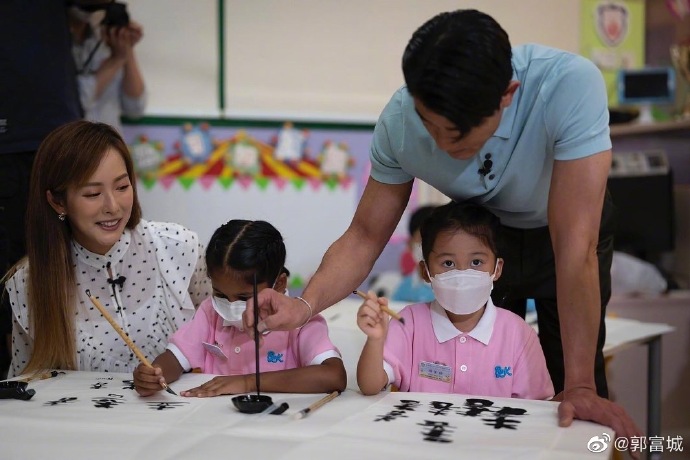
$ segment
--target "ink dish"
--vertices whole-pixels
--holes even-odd
[[[232,401],[235,407],[242,413],[253,414],[262,412],[272,405],[272,399],[270,396],[257,394],[248,394],[244,395],[239,395],[232,398]]]

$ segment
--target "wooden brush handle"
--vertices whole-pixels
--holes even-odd
[[[102,315],[110,324],[113,328],[121,337],[142,363],[148,367],[152,367],[151,364],[141,351],[122,328],[113,319],[99,300],[87,293],[94,306],[99,310]]]
[[[315,410],[319,408],[334,399],[342,393],[339,391],[333,391],[333,392],[314,403],[308,407],[309,411],[310,412]]]
[[[392,317],[397,320],[401,322],[402,318],[399,313],[396,312],[390,308],[386,305],[379,305],[380,309],[387,313]],[[365,300],[368,298],[366,293],[362,292],[362,291],[357,290],[352,292],[357,295],[361,298]]]

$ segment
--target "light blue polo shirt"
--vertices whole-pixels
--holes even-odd
[[[554,160],[573,160],[611,149],[606,87],[601,72],[592,62],[581,56],[552,48],[530,44],[513,48],[513,79],[521,83],[511,103],[504,111],[498,128],[476,156],[467,160],[454,159],[438,148],[415,111],[412,98],[404,85],[395,93],[380,116],[375,128],[370,154],[372,179],[389,184],[400,184],[419,178],[454,200],[470,200],[484,205],[498,216],[504,225],[520,228],[535,228],[547,225],[547,202]],[[490,173],[484,176],[478,172],[489,152],[493,163]]]

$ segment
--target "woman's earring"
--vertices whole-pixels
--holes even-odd
[[[58,214],[58,219],[61,221],[65,221],[66,218],[66,214],[65,213],[62,213]]]

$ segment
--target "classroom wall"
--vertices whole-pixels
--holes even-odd
[[[513,43],[538,42],[576,52],[579,42],[579,2],[571,0],[522,0],[519,4],[511,0],[347,0],[296,0],[288,2],[277,0],[167,0],[163,3],[150,0],[129,0],[128,5],[133,18],[142,23],[145,29],[145,37],[138,47],[138,54],[150,94],[148,115],[221,115],[244,118],[276,119],[357,120],[374,121],[394,90],[402,84],[400,61],[404,47],[414,30],[437,13],[462,8],[477,8],[495,17],[508,32]],[[221,89],[218,75],[221,53],[226,82]],[[224,38],[219,40],[218,30],[222,21]]]
[[[149,0],[128,0],[128,7],[132,18],[144,25],[145,37],[137,46],[137,54],[146,82],[149,99],[145,123],[125,123],[125,138],[130,145],[143,137],[162,146],[162,155],[175,157],[185,121],[237,120],[240,126],[230,129],[212,126],[210,132],[215,141],[229,139],[241,128],[256,128],[267,120],[312,123],[366,123],[368,131],[333,133],[331,127],[317,128],[307,125],[311,133],[307,148],[317,154],[321,147],[315,140],[327,135],[336,142],[347,142],[354,159],[355,197],[359,197],[367,176],[364,166],[368,164],[368,146],[351,140],[352,136],[368,139],[377,116],[392,94],[402,83],[400,64],[402,52],[413,31],[436,13],[463,8],[478,8],[495,17],[508,32],[513,43],[539,42],[577,52],[579,40],[579,2],[570,0],[524,0],[517,9],[511,0],[460,1],[456,0],[298,0],[287,2],[276,0],[198,0],[192,3],[182,0],[168,0],[163,4]],[[142,192],[145,216],[150,219],[178,221],[197,231],[205,241],[217,223],[233,217],[270,219],[273,200],[265,193],[242,208],[230,200],[205,219],[196,214],[198,194],[209,192],[199,183],[170,186],[159,182]],[[397,269],[407,230],[407,212],[372,273]],[[290,262],[303,275],[314,271],[327,245],[323,242],[309,254],[299,253],[299,261]],[[356,200],[350,208],[341,210],[344,216],[335,226],[324,220],[320,230],[334,241],[352,216]],[[295,199],[273,216],[318,215],[319,209],[306,209]],[[416,186],[420,192],[411,199],[410,212],[420,203],[440,201],[432,189]],[[175,129],[159,127],[151,117],[180,117]],[[302,233],[285,224],[286,241],[298,241]],[[263,142],[278,132],[276,128],[259,136]],[[258,209],[262,211],[249,215],[246,209]],[[297,225],[297,220],[285,218],[285,222]]]
[[[265,142],[279,130],[278,126],[252,131],[267,120],[284,121],[373,123],[395,88],[402,83],[400,64],[402,51],[413,30],[437,12],[459,8],[478,8],[494,16],[505,27],[514,43],[538,42],[575,52],[579,50],[580,1],[574,0],[484,0],[480,1],[422,0],[252,0],[165,0],[128,0],[131,15],[145,26],[145,37],[137,49],[149,93],[148,116],[175,115],[182,119],[228,119],[238,121],[234,128],[211,126],[214,139],[227,139],[237,134],[238,124]],[[320,222],[296,222],[293,216],[300,218],[315,211],[300,208],[300,197],[295,194],[294,208],[275,210],[276,203],[264,193],[262,206],[240,207],[236,201],[210,208],[208,200],[193,200],[175,183],[175,198],[156,196],[156,188],[149,188],[151,200],[144,203],[146,218],[176,220],[199,232],[206,241],[215,225],[230,217],[265,218],[275,221],[287,237],[290,268],[296,273],[314,271],[329,241],[303,241],[306,234],[289,225],[298,224],[310,229],[328,227],[333,240],[345,226],[354,208],[340,210],[344,220],[324,219]],[[687,407],[676,403],[688,399],[682,383],[687,381],[687,371],[668,350],[687,348],[687,335],[678,334],[664,338],[663,434],[687,434],[688,422]],[[640,425],[644,426],[645,376],[644,349],[637,348],[617,355],[610,368],[612,396],[626,408]],[[665,134],[614,138],[615,152],[662,148],[667,150],[677,184],[685,184],[677,204],[688,210],[690,175],[687,132],[673,132]],[[688,18],[682,23],[670,19],[664,1],[647,0],[646,58],[649,64],[668,65],[668,45],[688,32]],[[358,197],[365,182],[369,131],[310,126],[310,149],[318,150],[325,135],[333,140],[349,142],[356,163],[352,174]],[[168,120],[165,132],[161,126],[125,124],[125,137],[131,143],[143,134],[157,141],[166,141],[165,153],[174,152],[174,142],[180,135],[182,120],[176,126]],[[639,302],[635,311],[615,300],[608,310],[625,317],[687,325],[687,311],[671,310],[662,315]],[[679,256],[674,273],[686,288],[690,281],[688,227],[690,212],[678,213]],[[406,221],[405,215],[392,242],[385,249],[371,273],[395,269],[404,244]],[[415,204],[444,200],[432,190],[420,188]],[[206,190],[198,183],[190,187],[193,192],[217,194],[218,183]],[[294,287],[290,294],[299,294],[300,288]]]

